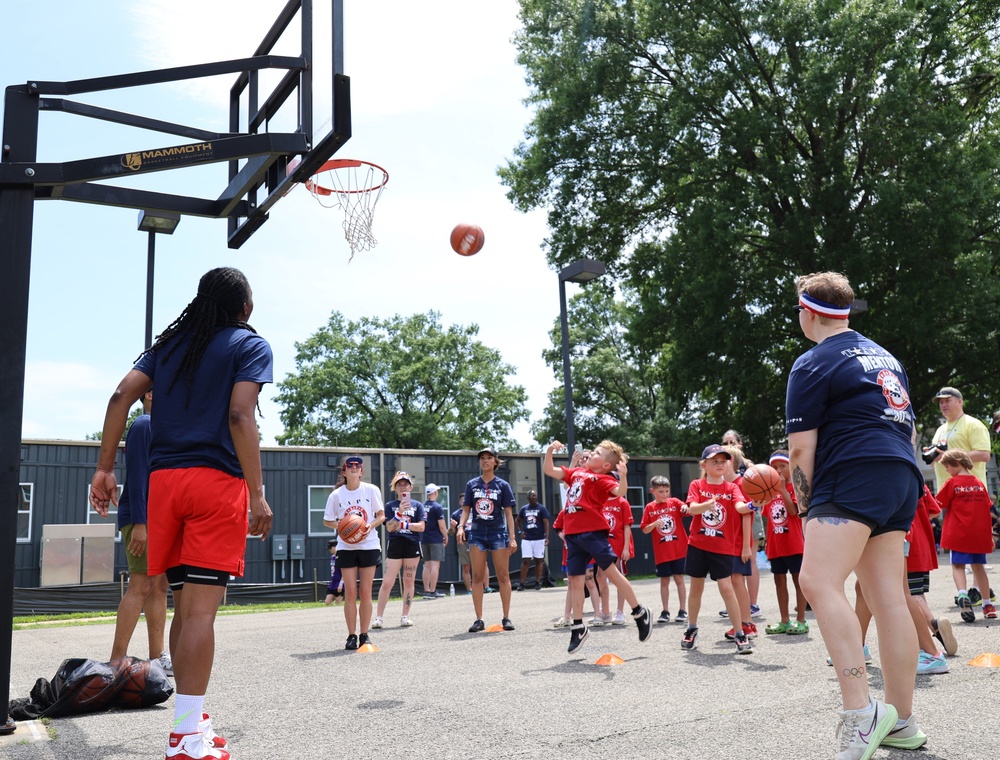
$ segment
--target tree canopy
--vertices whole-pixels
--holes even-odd
[[[510,198],[520,209],[549,209],[548,258],[557,267],[584,256],[602,259],[630,297],[632,339],[649,355],[662,351],[662,393],[704,437],[716,440],[726,427],[735,427],[764,449],[782,439],[785,378],[794,358],[808,346],[793,317],[796,275],[832,269],[845,273],[869,308],[851,324],[893,352],[908,370],[913,401],[924,425],[933,430],[938,414],[930,399],[942,384],[962,387],[970,414],[985,418],[1000,401],[997,319],[1000,314],[1000,138],[1000,43],[1000,4],[951,0],[521,0],[523,28],[516,36],[520,63],[527,72],[535,114],[523,142],[500,173]]]
[[[499,352],[477,341],[478,325],[442,327],[439,313],[432,311],[422,314],[384,319],[365,317],[354,322],[333,311],[328,323],[303,343],[296,343],[296,370],[278,384],[278,400],[285,432],[277,437],[280,444],[439,449],[477,448],[486,444],[515,448],[509,433],[511,426],[527,417],[525,388],[507,382],[515,367],[503,362]]]

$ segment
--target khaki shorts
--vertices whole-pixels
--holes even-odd
[[[128,547],[133,533],[134,524],[129,524],[121,528],[122,541],[125,551],[130,576],[136,574],[148,575],[148,565],[147,561],[148,553],[148,539],[147,542],[147,551],[144,551],[141,555],[137,556],[128,551]]]
[[[465,565],[471,566],[469,547],[467,540],[465,543],[457,542],[457,548],[458,558],[460,566]]]

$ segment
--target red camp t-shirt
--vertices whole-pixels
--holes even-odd
[[[561,467],[564,473],[563,481],[568,485],[563,532],[568,535],[593,531],[608,531],[609,527],[603,515],[603,508],[612,492],[620,484],[611,474],[599,474],[582,467],[574,468]]]
[[[945,513],[941,543],[942,547],[950,550],[971,553],[988,553],[993,551],[991,518],[990,514],[991,500],[982,482],[975,475],[957,475],[947,480],[937,495],[937,499]]]
[[[919,500],[916,513],[910,529],[906,536],[906,540],[910,543],[909,551],[906,560],[907,573],[918,573],[929,572],[938,568],[936,546],[930,517],[941,512],[941,508],[925,484],[923,494]]]
[[[624,497],[612,496],[605,503],[602,509],[603,514],[609,529],[609,541],[616,556],[620,558],[623,557],[625,526],[635,524],[631,506]],[[634,556],[634,542],[630,535],[629,557]]]
[[[804,554],[804,538],[802,524],[796,508],[790,514],[780,494],[763,506],[762,515],[767,522],[765,555],[770,559]],[[794,506],[797,502],[792,484],[786,484],[786,488]]]
[[[718,506],[699,515],[693,515],[690,529],[689,544],[710,552],[734,556],[741,553],[742,546],[736,546],[736,536],[742,534],[742,515],[738,513],[735,506],[737,502],[747,502],[746,498],[735,483],[724,482],[719,484],[710,484],[704,479],[697,479],[690,484],[686,504],[701,503],[715,497]]]
[[[682,521],[681,507],[684,502],[674,497],[670,497],[664,502],[652,501],[645,506],[640,527],[644,528],[664,518],[664,524],[653,529],[650,533],[653,543],[655,565],[684,558],[686,556],[688,540]]]

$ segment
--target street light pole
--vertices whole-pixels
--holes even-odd
[[[575,447],[575,417],[573,405],[567,308],[565,290],[565,282],[584,283],[601,276],[607,271],[604,262],[592,259],[582,259],[568,265],[559,272],[559,289],[565,402],[566,432],[568,454],[571,458]]]
[[[159,233],[172,235],[180,221],[180,215],[176,213],[162,212],[140,211],[138,221],[138,230],[148,232],[146,286],[145,333],[144,347],[148,350],[152,345],[152,320],[155,260],[155,236]]]

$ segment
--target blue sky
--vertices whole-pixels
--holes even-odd
[[[557,277],[545,262],[541,246],[547,233],[544,213],[520,214],[509,205],[496,173],[520,141],[531,114],[522,102],[528,91],[510,39],[518,24],[514,0],[412,2],[408,0],[348,1],[345,13],[345,71],[352,79],[353,137],[337,156],[372,160],[391,173],[374,218],[378,247],[349,261],[338,212],[322,209],[303,187],[295,189],[272,210],[270,219],[239,251],[226,248],[226,222],[185,217],[173,237],[157,237],[153,334],[162,330],[192,298],[199,276],[214,266],[238,266],[253,286],[256,308],[251,322],[273,345],[277,381],[294,370],[294,343],[312,335],[336,309],[352,319],[440,310],[445,324],[479,324],[481,340],[519,369],[513,381],[526,386],[533,419],[539,417],[555,381],[540,357],[558,310]],[[108,396],[142,349],[145,307],[146,236],[136,230],[137,211],[57,201],[35,203],[23,438],[79,439],[100,428]],[[96,2],[49,1],[43,4],[14,3],[5,8],[0,77],[4,86],[34,79],[61,81],[250,56],[284,0]],[[75,100],[212,129],[225,129],[227,95],[233,76],[198,82],[75,96]],[[55,113],[41,113],[39,161],[61,161],[175,145],[185,140]],[[215,198],[226,184],[225,163],[145,176],[141,187]],[[477,223],[486,231],[486,247],[476,257],[460,258],[447,244],[451,227],[462,221]],[[272,444],[282,427],[272,385],[262,395],[264,444]],[[527,422],[511,432],[524,444],[530,444]]]

